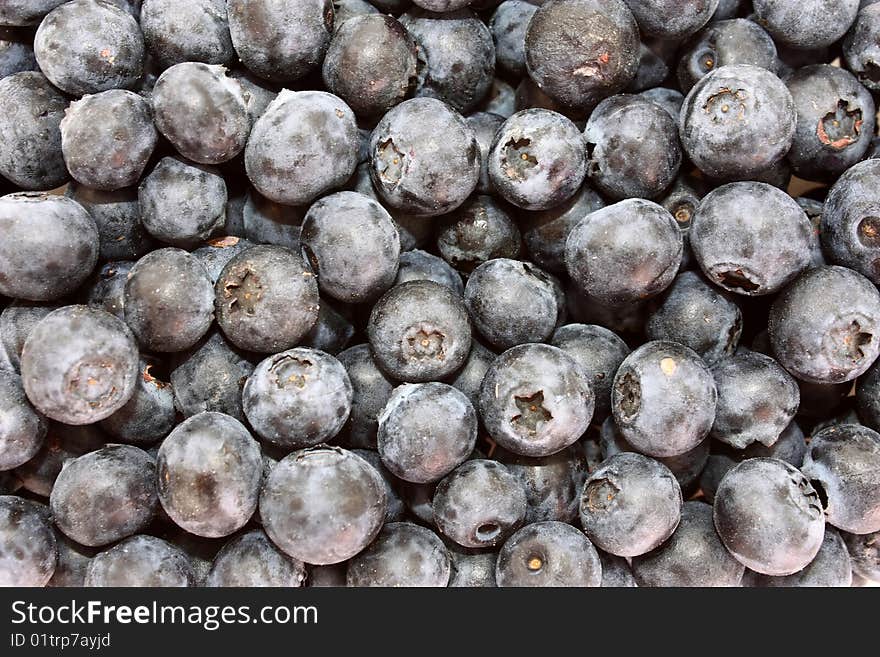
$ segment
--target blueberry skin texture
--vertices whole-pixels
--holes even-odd
[[[56,531],[55,535],[57,551],[57,562],[55,570],[51,578],[47,583],[46,587],[82,587],[88,566],[96,551],[95,549],[82,546],[68,538],[60,531]]]
[[[416,483],[427,483],[441,479],[466,460],[476,445],[478,418],[470,400],[460,391],[447,384],[432,382],[431,383],[405,384],[395,389],[378,418],[378,449],[384,464],[391,473],[404,480]]]
[[[475,327],[486,340],[502,351],[519,344],[544,341],[549,338],[557,324],[560,310],[553,279],[543,271],[531,264],[505,258],[497,258],[483,263],[472,272],[465,287],[464,300]]]
[[[165,68],[184,62],[203,62],[209,64],[224,64],[230,62],[236,55],[230,34],[225,0],[197,0],[181,3],[174,0],[145,0],[140,8],[139,21],[149,53]]]
[[[476,341],[473,341],[469,355],[463,366],[451,377],[447,378],[448,383],[465,394],[471,402],[475,409],[479,407],[479,398],[482,382],[488,370],[497,355]]]
[[[26,31],[20,31],[13,28],[0,27],[0,79],[4,78],[19,72],[38,70],[31,39]]]
[[[880,582],[880,544],[879,540],[880,532],[876,532],[872,534],[858,535],[846,533],[841,533],[851,558],[853,573],[872,582]]]
[[[505,72],[517,78],[522,76],[526,72],[525,55],[525,37],[529,21],[537,10],[537,6],[524,0],[506,0],[499,4],[492,16],[488,26],[492,34],[495,46],[497,64]]]
[[[68,94],[80,96],[118,88],[132,88],[143,73],[145,61],[145,42],[138,23],[131,15],[114,4],[103,0],[73,0],[54,9],[41,21],[34,40],[35,55],[41,70],[54,85]]]
[[[56,480],[50,496],[50,505],[55,524],[67,536],[80,544],[93,547],[106,545],[137,533],[145,528],[153,518],[158,506],[155,462],[151,456],[139,448],[125,445],[110,445],[67,462]]]
[[[845,543],[838,532],[830,527],[826,526],[823,542],[815,558],[802,570],[789,576],[773,577],[748,571],[743,581],[744,586],[759,587],[851,587],[853,577],[853,565]]]
[[[597,547],[616,556],[633,557],[646,553],[657,547],[673,534],[680,521],[683,502],[680,486],[667,467],[654,460],[639,454],[626,452],[615,455],[605,461],[587,479],[580,502],[580,520],[586,534]]]
[[[322,69],[323,81],[329,91],[346,101],[356,114],[366,116],[381,115],[405,99],[413,86],[417,71],[417,48],[412,37],[398,20],[392,17],[378,14],[369,14],[350,18],[339,24],[329,45]]]
[[[561,522],[550,521],[531,524],[517,531],[504,544],[499,552],[496,567],[496,579],[498,587],[600,587],[602,580],[602,567],[597,550],[583,533],[571,525]]]
[[[856,270],[876,284],[880,283],[880,238],[877,234],[880,229],[880,192],[877,187],[880,180],[880,160],[872,159],[854,165],[841,175],[829,191],[821,216],[819,230],[823,251],[832,262]]]
[[[465,117],[468,123],[474,131],[479,146],[481,161],[480,177],[476,190],[479,194],[488,194],[493,191],[492,184],[488,172],[488,155],[497,131],[507,118],[493,113],[480,111]]]
[[[573,107],[593,107],[604,98],[623,90],[636,75],[639,61],[639,38],[638,27],[632,13],[622,0],[554,0],[543,4],[530,20],[525,39],[526,64],[529,75],[545,93],[564,104]]]
[[[215,284],[223,269],[231,259],[254,244],[246,239],[238,236],[228,235],[209,239],[201,246],[190,252],[203,264],[211,279]]]
[[[390,215],[377,201],[356,192],[343,191],[325,197],[312,204],[303,221],[300,238],[304,254],[316,275],[320,291],[335,299],[349,303],[363,302],[376,297],[393,285],[396,277],[400,252],[399,234]]]
[[[295,15],[291,13],[289,4],[283,0],[226,0],[226,7],[232,43],[241,62],[256,75],[275,82],[286,83],[299,79],[318,68],[327,50],[334,29],[334,10],[331,0],[303,0],[297,3]]]
[[[661,106],[670,116],[677,124],[680,113],[681,107],[684,101],[684,95],[677,90],[664,87],[654,87],[656,88],[646,90],[639,93],[639,95]]]
[[[270,244],[287,247],[296,253],[300,253],[300,240],[301,226],[306,209],[280,204],[268,199],[254,189],[249,189],[242,207],[242,235],[253,243],[262,244]]]
[[[156,145],[157,136],[148,103],[139,95],[129,91],[115,89],[84,97],[80,100],[72,102],[60,124],[62,150],[66,166],[76,181],[90,188],[105,191],[114,191],[137,183]]]
[[[653,202],[641,199],[628,199],[600,209],[588,215],[571,230],[566,241],[565,260],[568,272],[575,284],[592,299],[606,305],[621,305],[643,300],[658,294],[671,284],[677,273],[683,252],[683,241],[677,224],[668,211]]]
[[[715,530],[712,506],[698,501],[689,501],[682,506],[681,521],[669,540],[652,552],[633,558],[632,565],[633,574],[640,587],[739,587],[745,568],[727,550]]]
[[[697,354],[689,348],[674,342],[655,341],[646,343],[628,355],[616,372],[612,392],[612,409],[615,421],[622,436],[639,451],[650,456],[667,457],[682,454],[696,447],[708,434],[716,414],[717,390],[712,374]]]
[[[372,355],[368,344],[361,344],[349,348],[338,354],[337,358],[346,370],[352,385],[353,393],[349,418],[346,425],[345,438],[350,446],[377,450],[377,440],[378,418],[390,398],[395,385],[378,367]]]
[[[875,364],[858,380],[856,388],[856,400],[858,416],[862,424],[876,431],[880,428],[880,381],[880,367]],[[0,315],[0,327],[2,327],[2,315]]]
[[[353,587],[447,587],[451,572],[450,553],[434,532],[409,522],[387,523],[376,539],[368,548],[348,562],[346,574],[346,586]]]
[[[752,0],[757,21],[767,29],[777,42],[798,49],[815,49],[831,45],[843,37],[855,20],[860,7],[860,0],[808,0],[797,5],[793,5],[782,0]]]
[[[567,324],[556,329],[552,336],[551,344],[561,349],[579,363],[590,380],[596,400],[594,418],[601,419],[608,416],[611,410],[611,392],[614,376],[622,362],[631,351],[623,340],[613,332],[601,326],[581,324]]]
[[[824,504],[826,521],[841,530],[857,534],[866,534],[880,531],[880,453],[880,434],[871,429],[854,424],[844,424],[823,429],[813,435],[801,470],[811,481],[814,487],[823,491],[828,501]]]
[[[376,190],[384,202],[392,207],[419,216],[435,216],[450,212],[461,205],[475,189],[480,175],[480,152],[474,131],[461,115],[441,101],[429,98],[416,98],[397,105],[380,120],[370,137],[370,175]]]
[[[131,187],[108,192],[94,189],[71,181],[68,186],[66,195],[78,203],[90,214],[96,225],[99,235],[99,258],[103,261],[123,261],[136,260],[155,248],[156,243],[153,237],[147,233],[141,221],[141,215],[137,187]]]
[[[849,381],[864,373],[876,359],[880,350],[880,294],[870,281],[852,270],[836,266],[808,269],[778,296],[771,307],[768,326],[771,345],[778,361],[792,374],[804,382],[829,384]]]
[[[776,45],[768,33],[758,24],[750,19],[732,19],[713,22],[695,36],[684,48],[678,64],[677,75],[682,90],[687,92],[700,80],[715,69],[730,65],[746,64],[760,67],[775,73],[779,65]]]
[[[244,526],[253,514],[257,506],[263,469],[260,447],[243,425],[235,419],[220,413],[205,412],[189,418],[177,426],[160,445],[157,458],[157,475],[159,499],[164,509],[175,523],[190,533],[211,538],[227,536]]]
[[[602,570],[602,577],[601,588],[636,588],[638,585],[631,571],[628,561],[623,558],[608,554],[598,549]]]
[[[402,482],[394,477],[385,466],[378,452],[373,449],[351,449],[352,452],[366,461],[379,473],[385,484],[385,489],[387,498],[387,502],[385,518],[385,523],[397,522],[403,520],[406,514],[407,509],[403,499],[397,489]]]
[[[494,77],[496,57],[494,44],[490,31],[477,15],[467,9],[439,14],[414,7],[400,17],[400,21],[413,38],[417,46],[418,59],[414,93],[416,97],[434,98],[443,101],[459,112],[465,113],[474,110],[488,93]]]
[[[767,70],[753,65],[737,64],[717,68],[698,81],[685,98],[679,121],[679,131],[684,150],[693,163],[708,176],[716,178],[748,178],[759,174],[781,160],[790,149],[796,129],[796,110],[790,93],[781,80]]]
[[[360,457],[343,449],[331,447],[319,447],[293,453],[280,461],[271,471],[264,485],[260,501],[260,513],[265,531],[272,541],[287,554],[308,564],[327,565],[346,561],[363,550],[378,534],[384,521],[387,503],[383,480],[376,470]]]
[[[173,404],[179,412],[188,417],[207,411],[223,413],[241,422],[245,421],[242,405],[242,390],[247,378],[253,373],[254,365],[234,349],[219,332],[213,332],[189,352],[180,356],[171,372],[169,392],[173,392]]]
[[[434,12],[443,13],[462,9],[471,4],[474,0],[413,0],[414,4],[427,10]]]
[[[46,14],[67,0],[7,0],[0,10],[0,25],[9,26],[25,26],[38,24]]]
[[[394,379],[410,382],[421,382],[441,379],[457,371],[467,359],[472,342],[470,320],[463,300],[448,288],[432,281],[410,281],[392,288],[373,306],[367,326],[368,338],[376,364]]]
[[[517,258],[520,253],[522,242],[519,229],[506,210],[506,207],[489,196],[475,195],[444,219],[437,236],[437,247],[441,256],[455,268],[466,275],[476,267],[489,260],[496,258]]]
[[[465,462],[440,482],[434,495],[433,506],[434,521],[443,534],[461,546],[471,548],[483,548],[499,545],[523,524],[527,508],[526,494],[519,480],[501,464],[494,461],[476,459]]]
[[[605,206],[605,202],[600,195],[586,183],[566,202],[543,211],[521,213],[517,217],[526,249],[531,260],[546,270],[555,273],[565,273],[564,251],[567,237],[573,228],[587,215]]]
[[[449,547],[451,559],[451,572],[448,588],[492,588],[496,587],[495,576],[495,568],[497,557],[497,553],[469,550],[454,545]]]
[[[26,338],[35,325],[51,312],[58,309],[58,305],[17,300],[12,302],[0,312],[0,349],[3,349],[8,356],[11,367],[15,372],[20,372],[20,358]]]
[[[100,430],[99,425],[72,426],[50,421],[46,438],[40,451],[27,462],[13,471],[22,488],[42,497],[49,497],[57,477],[66,461],[98,449],[104,446],[108,436]]]
[[[588,375],[572,357],[556,347],[540,344],[524,344],[509,349],[495,359],[484,377],[481,389],[479,406],[482,419],[488,432],[499,445],[516,454],[534,457],[548,456],[562,450],[577,441],[587,429],[593,415],[595,400]]]
[[[460,274],[450,265],[444,259],[419,249],[414,249],[400,254],[397,275],[395,279],[395,286],[409,281],[420,280],[432,281],[445,286],[460,296],[464,294],[464,287]]]
[[[704,197],[694,217],[689,233],[689,241],[695,257],[704,273],[713,283],[733,293],[749,296],[757,296],[775,293],[793,280],[810,265],[812,258],[813,232],[812,225],[799,205],[784,192],[764,183],[750,182],[738,182],[721,186]]]
[[[301,346],[311,347],[335,355],[345,348],[355,333],[355,328],[344,315],[337,311],[322,298],[317,321],[303,339]]]
[[[677,342],[692,349],[703,358],[706,364],[711,366],[734,353],[739,343],[743,324],[742,312],[729,295],[710,285],[696,272],[684,271],[677,276],[658,305],[650,314],[645,325],[645,334],[648,339]]]
[[[741,450],[755,442],[768,446],[773,445],[795,416],[800,402],[800,395],[796,380],[770,357],[756,352],[745,352],[721,361],[713,367],[712,372],[718,393],[718,402],[710,436]]]
[[[57,558],[56,540],[50,522],[37,503],[13,495],[2,495],[0,499],[0,587],[43,587],[49,582],[56,568]]]
[[[260,363],[245,383],[242,400],[245,414],[254,430],[261,438],[289,450],[313,446],[330,440],[342,429],[350,413],[353,396],[353,389],[345,368],[332,356],[314,349],[300,347],[271,356]]]
[[[107,418],[101,421],[101,428],[121,442],[143,447],[151,445],[168,435],[174,429],[176,418],[175,414],[174,395],[170,385],[154,377],[149,370],[154,366],[141,358],[139,367],[140,372],[134,394],[124,406]]]
[[[603,100],[591,114],[584,132],[588,157],[587,174],[592,185],[607,196],[617,200],[628,198],[654,198],[670,186],[677,176],[682,158],[676,123],[661,106],[639,96],[621,94]]]
[[[35,456],[42,446],[47,432],[47,421],[28,401],[19,376],[13,372],[0,369],[0,471],[5,471],[20,466]]]
[[[206,587],[299,587],[304,585],[306,574],[305,567],[303,563],[284,554],[278,550],[261,530],[253,530],[231,539],[227,542],[214,559],[205,581]]]
[[[227,75],[225,67],[195,62],[184,62],[173,66],[162,73],[155,84],[152,95],[152,105],[156,127],[184,157],[201,164],[216,164],[230,160],[243,150],[247,142],[251,126],[251,121],[247,105],[247,93],[237,79]]]
[[[0,174],[17,186],[25,189],[44,190],[52,189],[66,182],[69,177],[62,154],[60,125],[69,102],[40,72],[27,71],[0,78],[0,104],[5,110],[0,121]]]
[[[134,261],[117,261],[108,263],[101,268],[97,275],[96,279],[87,291],[87,305],[103,310],[124,321],[124,288],[128,273],[134,265]]]
[[[562,114],[544,109],[528,109],[514,114],[499,128],[488,156],[488,174],[495,190],[509,202],[525,210],[545,210],[561,204],[572,197],[582,185],[587,171],[583,138],[576,125]]]
[[[51,419],[74,425],[89,424],[108,417],[124,405],[134,393],[138,371],[138,349],[131,332],[122,321],[106,312],[84,306],[67,306],[51,313],[34,327],[25,343],[21,358],[22,379],[28,398],[35,408]]]
[[[129,273],[124,292],[124,311],[126,323],[138,339],[139,344],[147,350],[166,353],[183,351],[195,345],[208,331],[213,321],[213,287],[207,272],[198,260],[183,250],[169,247],[153,251],[139,260]]]
[[[158,240],[176,246],[188,248],[206,239],[225,222],[227,195],[226,183],[218,170],[211,167],[190,163],[178,157],[164,157],[140,183],[138,192],[142,223],[148,232]]]
[[[550,456],[535,458],[503,453],[499,458],[507,468],[522,484],[525,490],[528,504],[526,515],[525,524],[548,521],[571,522],[577,517],[580,494],[587,475],[587,464],[582,450],[575,444]]]
[[[161,539],[146,535],[135,535],[96,555],[89,564],[84,582],[84,587],[191,587],[196,585],[196,579],[191,560],[182,550]]]
[[[318,319],[319,309],[318,286],[314,275],[302,259],[284,247],[262,245],[252,247],[237,255],[226,264],[215,285],[215,301],[217,321],[227,339],[234,345],[242,349],[263,353],[275,353],[292,347],[302,340]]]
[[[874,92],[880,91],[880,63],[880,46],[876,43],[880,33],[880,7],[869,5],[862,8],[855,21],[842,43],[844,59],[849,69],[865,87]]]
[[[98,258],[99,238],[95,222],[83,207],[74,201],[65,197],[40,193],[18,193],[0,197],[0,233],[4,238],[0,244],[0,293],[10,297],[35,301],[47,301],[59,298],[76,290],[92,272]]]
[[[668,40],[681,40],[701,29],[713,16],[719,4],[718,0],[688,0],[684,2],[677,0],[624,0],[632,11],[642,33]]]
[[[789,575],[803,569],[814,559],[822,544],[825,528],[820,498],[805,476],[793,466],[781,460],[770,458],[752,458],[738,464],[724,476],[715,494],[714,517],[716,530],[730,553],[746,567],[762,574],[776,576]]]
[[[333,189],[340,187],[351,177],[357,165],[359,136],[354,113],[343,100],[329,93],[317,91],[296,91],[282,90],[252,127],[244,155],[247,176],[258,191],[271,200],[288,205],[305,204]]]

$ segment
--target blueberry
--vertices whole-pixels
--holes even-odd
[[[88,566],[91,560],[97,552],[97,549],[82,546],[68,538],[61,531],[56,531],[55,535],[57,551],[57,564],[51,579],[46,583],[46,587],[83,587]]]
[[[853,574],[872,582],[880,582],[880,539],[880,531],[872,534],[859,535],[844,533],[842,535],[851,558]]]
[[[516,92],[512,86],[500,78],[496,77],[492,82],[483,100],[477,107],[479,111],[496,114],[506,119],[510,117],[516,110]]]
[[[385,518],[385,523],[397,522],[405,518],[407,509],[404,500],[397,490],[402,482],[391,474],[382,461],[380,454],[372,449],[353,449],[352,452],[366,461],[379,473],[384,482],[387,502]]]
[[[153,365],[142,358],[140,362],[140,372],[134,394],[124,406],[107,418],[101,421],[101,427],[119,441],[143,447],[151,445],[168,435],[174,427],[176,419],[174,400],[174,394],[169,384],[158,379],[151,372]]]
[[[403,480],[418,483],[425,483],[439,480],[465,461],[474,449],[477,436],[477,415],[469,399],[460,391],[446,384],[434,383],[405,384],[395,389],[378,418],[378,450],[386,467],[395,475]]]
[[[536,458],[507,454],[498,457],[512,474],[521,482],[525,490],[527,498],[526,524],[550,521],[571,522],[577,517],[580,494],[587,474],[587,466],[583,452],[576,444],[549,456]]]
[[[377,439],[378,417],[391,395],[395,384],[378,367],[372,355],[368,344],[360,344],[341,352],[337,358],[347,371],[353,390],[350,415],[346,427],[346,439],[353,447],[377,448]]]
[[[800,572],[787,576],[776,577],[758,574],[748,570],[743,582],[743,586],[758,587],[851,587],[853,576],[852,561],[842,538],[833,528],[826,527],[824,538],[819,551],[814,559]]]
[[[367,116],[381,115],[403,100],[414,86],[417,68],[417,49],[413,38],[397,19],[377,13],[353,17],[340,23],[329,45],[323,64],[323,80],[328,90],[346,101],[356,114]]]
[[[765,26],[778,42],[799,49],[813,49],[831,45],[842,37],[854,22],[860,6],[860,0],[806,0],[796,6],[782,0],[753,0],[755,15],[759,23]]]
[[[47,315],[61,306],[23,301],[13,301],[0,312],[0,349],[6,354],[9,359],[12,371],[20,372],[20,357],[27,337],[35,325]]]
[[[421,250],[416,249],[400,253],[398,272],[395,281],[395,286],[409,281],[420,280],[432,281],[445,286],[459,295],[463,295],[464,289],[460,274],[442,258]]]
[[[313,587],[341,588],[346,586],[346,573],[347,563],[343,562],[337,564],[322,566],[309,565],[307,571],[307,582],[306,586]]]
[[[876,431],[880,428],[880,390],[878,386],[880,382],[880,366],[874,365],[866,372],[865,376],[858,380],[856,388],[856,399],[859,417],[862,423]],[[2,315],[0,315],[0,327],[2,327]]]
[[[245,69],[238,69],[230,72],[231,77],[237,80],[243,89],[247,110],[252,125],[260,118],[277,95],[275,88],[270,83],[255,76]]]
[[[343,185],[353,175],[357,162],[359,136],[354,114],[342,99],[325,92],[283,90],[270,104],[263,115],[254,124],[245,151],[245,163],[248,177],[258,191],[273,201],[290,205],[304,204],[329,191]]]
[[[586,534],[595,545],[605,551],[618,556],[632,557],[647,553],[657,547],[672,535],[679,523],[683,504],[680,486],[668,468],[657,461],[635,453],[620,453],[606,460],[587,479],[580,502],[580,518]]]
[[[49,519],[37,503],[14,496],[2,495],[0,499],[0,587],[42,587],[48,583],[56,568],[57,558],[56,542]]]
[[[854,165],[845,172],[830,189],[820,219],[820,234],[823,251],[831,262],[852,268],[876,283],[880,282],[880,216],[877,208],[880,200],[877,184],[880,179],[880,160],[872,159]]]
[[[101,191],[71,182],[68,186],[67,195],[82,206],[91,216],[95,223],[99,234],[99,256],[101,260],[124,261],[137,259],[157,247],[153,237],[147,233],[142,223],[137,187],[131,187],[113,191]]]
[[[270,244],[287,247],[296,253],[300,253],[300,232],[306,208],[285,205],[269,200],[254,189],[249,189],[242,208],[242,235],[253,243],[264,244]]]
[[[496,132],[505,121],[506,117],[488,112],[476,112],[465,118],[474,131],[480,151],[481,161],[481,167],[480,176],[476,191],[481,194],[487,194],[492,192],[492,183],[488,173],[488,157]],[[520,0],[513,0],[520,3]]]
[[[475,0],[413,0],[414,4],[427,10],[434,12],[442,12],[444,13],[462,9],[471,4]]]
[[[13,372],[0,369],[0,471],[10,470],[27,462],[40,450],[47,432],[47,421],[28,401],[19,376]]]
[[[262,353],[275,353],[294,346],[304,337],[317,321],[319,309],[318,287],[314,275],[299,256],[282,247],[265,245],[251,247],[232,258],[223,269],[215,285],[215,300],[217,320],[226,338],[237,347]]]
[[[496,258],[518,258],[521,247],[521,236],[516,224],[512,220],[505,207],[489,196],[478,195],[472,197],[460,207],[445,218],[438,232],[437,243],[439,254],[456,269],[466,274],[486,261]]]
[[[716,532],[713,520],[713,510],[710,505],[697,501],[689,501],[682,506],[680,523],[670,538],[658,548],[644,555],[635,557],[632,562],[633,574],[640,587],[739,587],[744,573],[744,566],[730,555]]]
[[[72,95],[80,96],[112,89],[133,87],[143,73],[145,56],[144,39],[137,21],[128,13],[107,0],[72,0],[61,5],[44,17],[36,33],[34,44],[36,58],[41,70],[56,87]]]
[[[317,277],[319,289],[337,300],[352,303],[362,302],[377,297],[393,285],[396,277],[400,250],[400,239],[390,215],[378,202],[355,192],[339,192],[316,201],[309,209],[302,224],[301,243],[303,251]]]
[[[295,15],[290,14],[290,6],[285,2],[277,0],[227,0],[226,7],[232,43],[239,58],[246,67],[259,76],[277,82],[289,82],[299,79],[318,68],[328,47],[334,26],[334,12],[331,0],[302,0],[298,2]]]
[[[591,114],[584,133],[588,161],[586,170],[590,181],[597,189],[613,199],[656,197],[672,184],[678,173],[682,158],[676,123],[661,106],[638,95],[616,95],[601,102]]]
[[[416,215],[433,216],[450,212],[462,204],[476,187],[480,171],[479,147],[473,130],[460,114],[439,100],[428,98],[419,98],[403,102],[387,113],[379,122],[371,135],[370,146],[371,156],[370,175],[381,198],[390,206]]]
[[[10,27],[0,27],[0,79],[4,78],[19,72],[38,70],[33,48],[33,43],[27,30],[21,30]]]
[[[573,228],[587,215],[605,206],[603,199],[586,183],[568,201],[543,211],[521,213],[518,217],[524,243],[531,260],[544,269],[556,273],[565,272],[564,251],[567,237]]]
[[[526,65],[529,75],[542,90],[565,105],[576,107],[592,107],[606,97],[623,90],[635,76],[639,61],[639,38],[638,27],[632,13],[622,0],[558,0],[541,6],[529,22],[525,40]]]
[[[50,496],[50,504],[55,524],[66,535],[80,544],[95,547],[109,544],[143,530],[154,517],[158,504],[156,484],[156,466],[152,457],[139,448],[126,445],[110,445],[67,462],[56,480]]]
[[[346,580],[348,587],[445,587],[448,583],[451,571],[450,554],[440,539],[430,530],[408,522],[386,524],[376,539],[368,548],[348,562]]]
[[[152,536],[135,535],[96,555],[88,565],[84,582],[85,587],[186,587],[195,586],[196,580],[191,560],[183,551],[163,540]]]
[[[152,103],[156,127],[182,155],[192,161],[204,164],[216,164],[230,160],[243,150],[247,141],[251,126],[247,105],[247,95],[242,85],[234,78],[227,76],[225,67],[196,62],[183,62],[165,70],[154,84]]]
[[[498,555],[496,576],[498,587],[599,587],[602,581],[602,567],[596,549],[585,535],[576,528],[561,522],[549,521],[531,524],[519,530],[505,542]]]
[[[813,435],[801,469],[822,498],[827,523],[850,533],[865,534],[880,531],[880,468],[880,434],[871,429],[855,424],[844,424],[823,429]]]
[[[616,305],[630,303],[657,295],[672,283],[682,258],[683,242],[677,223],[665,209],[654,203],[640,199],[628,199],[598,210],[588,215],[571,230],[566,241],[565,260],[569,275],[578,287],[593,299],[607,305]]]
[[[418,382],[440,379],[458,370],[468,357],[471,345],[471,329],[466,308],[462,299],[448,288],[432,281],[409,281],[392,288],[373,306],[367,327],[367,333],[374,358],[378,366],[392,377],[401,381]]]
[[[304,564],[280,552],[260,530],[253,530],[231,539],[216,556],[205,581],[205,586],[214,587],[297,587],[303,585],[306,575]]]
[[[333,5],[335,17],[334,22],[334,30],[338,31],[342,25],[350,18],[367,15],[373,15],[382,13],[379,8],[366,0],[333,0]],[[385,10],[392,11],[391,6]],[[377,6],[382,3],[376,3]],[[392,3],[396,0],[391,0]]]
[[[15,475],[24,489],[42,497],[49,497],[57,477],[66,461],[101,448],[107,441],[107,437],[96,423],[82,426],[72,426],[50,421],[46,438],[40,451],[28,461],[14,470]]]
[[[789,575],[803,569],[814,559],[822,544],[825,524],[819,495],[804,475],[794,467],[783,461],[771,458],[753,458],[738,464],[724,476],[715,495],[714,512],[715,525],[719,535],[730,553],[745,566],[759,573],[775,576]]]
[[[679,126],[683,148],[694,164],[710,177],[720,178],[741,176],[752,177],[769,168],[783,158],[790,149],[796,128],[796,109],[790,93],[783,82],[768,70],[749,64],[737,64],[716,68],[698,81],[688,94],[682,107]]]
[[[451,573],[448,586],[452,588],[487,588],[496,586],[495,575],[495,567],[497,559],[496,553],[476,550],[469,550],[453,544],[449,549],[451,560]]]
[[[494,461],[476,459],[465,462],[440,482],[434,495],[433,510],[434,520],[442,533],[463,547],[479,548],[499,545],[523,523],[527,507],[526,495],[521,482],[501,464]]]
[[[89,424],[108,417],[124,405],[133,395],[138,374],[138,351],[132,334],[122,321],[102,311],[83,306],[67,306],[51,313],[36,325],[27,338],[21,358],[22,379],[27,396],[36,409],[52,419],[69,424]]]
[[[448,383],[465,394],[475,408],[479,408],[479,399],[482,382],[489,368],[496,358],[495,354],[477,341],[473,341],[469,355],[463,366],[451,377],[447,379]]]
[[[527,210],[545,210],[561,204],[572,197],[581,186],[586,174],[586,158],[583,138],[576,125],[562,114],[544,109],[530,109],[515,113],[499,128],[488,156],[488,173],[494,189],[510,203]]]
[[[536,4],[521,0],[506,0],[498,5],[488,25],[494,39],[497,63],[500,68],[514,77],[520,77],[526,72],[525,57],[525,37],[529,21],[537,9]]]
[[[684,95],[675,89],[663,87],[656,87],[640,92],[640,96],[655,103],[663,108],[677,124],[682,106],[684,101]]]
[[[361,552],[380,532],[385,515],[387,501],[381,476],[365,461],[351,452],[334,447],[320,447],[293,453],[282,460],[272,469],[264,485],[260,501],[260,513],[265,531],[275,544],[289,555],[310,564],[325,565],[342,562]]]
[[[680,57],[677,72],[678,80],[682,89],[686,92],[709,73],[723,66],[746,64],[760,67],[775,73],[778,68],[777,49],[773,40],[767,32],[754,21],[737,18],[713,22],[693,38],[685,47]]]
[[[143,347],[151,351],[164,352],[179,352],[192,347],[209,329],[213,321],[213,292],[210,278],[201,263],[185,251],[175,248],[164,248],[153,251],[139,260],[129,273],[125,287],[124,300],[125,321]]]
[[[0,25],[20,26],[37,25],[43,17],[58,5],[62,4],[67,0],[6,0],[0,10]]]
[[[862,8],[842,44],[844,59],[848,67],[858,78],[861,83],[873,92],[880,91],[880,53],[877,46],[877,39],[880,34],[880,6],[869,5]]]
[[[467,9],[439,14],[414,7],[401,16],[400,21],[415,41],[417,48],[416,76],[414,93],[416,97],[436,98],[447,103],[458,112],[468,112],[473,110],[487,94],[493,79],[495,67],[495,49],[491,33],[484,23],[471,11]]]
[[[639,587],[633,575],[627,559],[606,553],[598,549],[602,570],[602,575],[601,588],[632,588]]]
[[[768,326],[772,347],[778,361],[793,375],[805,381],[815,383],[838,383],[851,380],[864,373],[880,353],[880,340],[878,336],[878,322],[880,318],[880,294],[871,282],[854,271],[839,266],[813,268],[805,272],[780,294],[771,307]]]
[[[642,33],[668,40],[680,40],[694,33],[704,26],[712,17],[718,7],[718,0],[641,0],[624,0],[635,16]]]
[[[138,190],[142,224],[152,236],[163,242],[180,247],[193,247],[224,225],[227,190],[225,182],[219,171],[207,166],[190,163],[176,157],[164,157],[141,182]]]
[[[203,62],[209,64],[224,64],[230,62],[235,56],[228,23],[225,0],[197,0],[179,3],[174,0],[144,0],[141,6],[139,18],[145,41],[151,55],[165,68],[184,62]]]
[[[328,354],[313,349],[300,347],[276,354],[262,361],[245,383],[243,394],[244,412],[255,432],[263,439],[287,449],[298,449],[329,441],[341,430],[350,413],[353,396],[353,388],[347,373],[341,363]]]
[[[303,339],[301,346],[306,346],[335,355],[347,347],[355,332],[355,328],[351,323],[346,315],[350,315],[352,308],[347,306],[342,308],[342,312],[337,311],[321,298],[317,321]]]
[[[704,197],[694,217],[689,233],[689,239],[694,255],[702,270],[711,281],[727,290],[738,294],[754,296],[774,293],[789,283],[810,264],[812,255],[813,233],[812,225],[801,208],[791,197],[767,184],[754,182],[740,182],[724,185],[714,190]]]

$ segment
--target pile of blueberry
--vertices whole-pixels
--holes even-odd
[[[0,586],[848,586],[880,581],[880,262],[880,158],[876,102],[880,95],[880,1],[829,0],[0,0]]]

